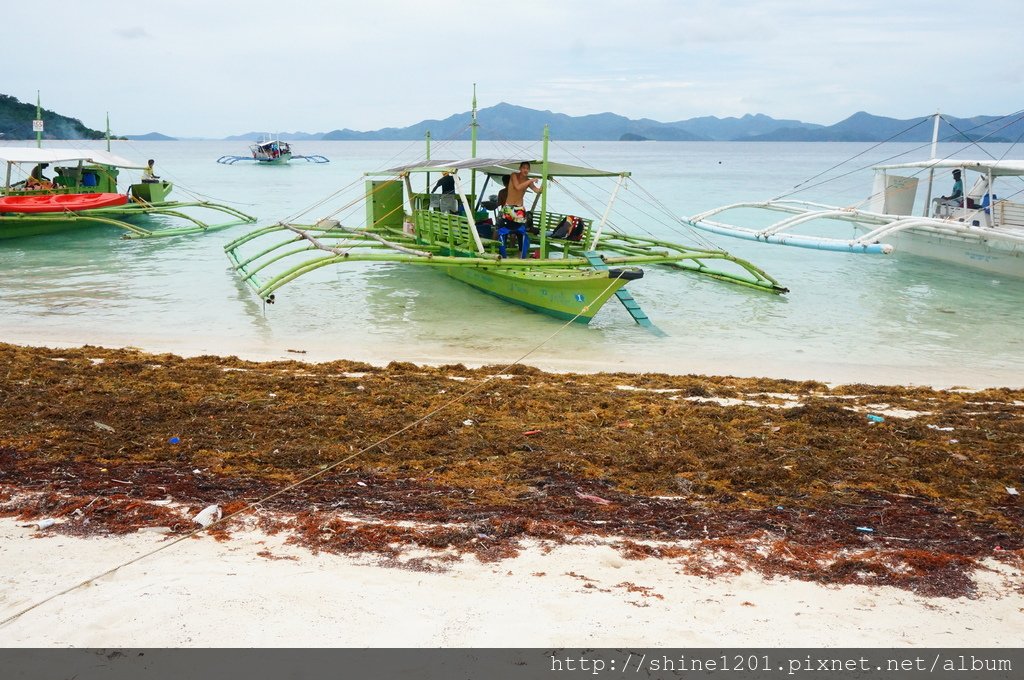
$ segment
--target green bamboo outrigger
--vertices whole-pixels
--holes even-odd
[[[363,262],[383,262],[435,267],[453,278],[499,298],[562,319],[588,323],[608,300],[616,296],[639,325],[654,326],[624,286],[644,275],[641,265],[660,265],[774,293],[785,293],[787,289],[754,265],[722,250],[698,248],[614,230],[610,220],[617,193],[631,174],[548,161],[548,132],[545,128],[543,159],[476,158],[422,162],[365,174],[365,226],[350,226],[329,218],[310,225],[283,223],[262,227],[224,246],[237,275],[265,302],[275,302],[277,289],[308,273],[327,266]],[[532,161],[531,176],[543,182],[530,212],[536,241],[520,251],[525,257],[508,256],[505,242],[491,236],[493,202],[481,200],[489,184],[517,171],[522,160]],[[557,212],[548,207],[548,186],[573,180],[605,178],[617,182],[602,214],[588,217]],[[454,180],[455,194],[430,194],[430,177],[448,173]],[[583,229],[576,239],[553,238],[568,217],[578,218]],[[414,188],[418,175],[426,178],[421,191]],[[732,265],[727,269],[716,268],[715,262]]]

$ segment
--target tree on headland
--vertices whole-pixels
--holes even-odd
[[[34,139],[35,134],[32,130],[32,122],[36,117],[36,108],[34,104],[24,103],[11,96],[0,94],[0,132],[6,140]],[[42,109],[42,118],[44,122],[44,139],[102,139],[106,136],[104,132],[91,129],[85,126],[80,120],[61,115],[46,109]]]

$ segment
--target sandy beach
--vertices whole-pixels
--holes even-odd
[[[417,571],[380,565],[374,559],[311,553],[252,529],[221,543],[208,537],[191,540],[35,609],[1,630],[4,646],[145,647],[387,647],[610,647],[629,645],[664,647],[770,646],[905,646],[986,647],[1019,645],[1024,597],[1012,587],[1021,575],[994,562],[977,576],[981,586],[975,599],[924,598],[890,587],[829,587],[786,579],[767,580],[755,573],[712,579],[683,574],[671,560],[625,560],[615,549],[600,545],[560,545],[549,552],[534,544],[516,558],[489,565],[472,558],[448,565],[443,572]],[[4,563],[2,616],[159,545],[161,538],[146,533],[118,538],[46,537],[11,520],[0,521],[0,552]]]
[[[1024,393],[1004,388],[977,391],[651,374],[550,374],[523,366],[497,376],[494,367],[271,363],[90,348],[50,349],[0,345],[0,560],[0,646],[282,647],[865,646],[1015,646],[1024,635],[1021,508]],[[201,534],[191,518],[213,504],[229,519]]]

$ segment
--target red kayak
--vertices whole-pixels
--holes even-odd
[[[85,194],[56,194],[13,196],[6,196],[0,197],[0,213],[40,213],[89,210],[90,209],[123,205],[127,202],[127,196],[119,193],[87,193]]]

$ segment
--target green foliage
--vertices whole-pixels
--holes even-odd
[[[0,94],[0,132],[5,140],[27,140],[36,138],[32,129],[32,122],[36,117],[36,108],[34,104],[24,103],[11,96]],[[80,120],[61,115],[44,108],[42,114],[45,132],[44,139],[101,139],[105,136],[103,132],[87,128]]]

